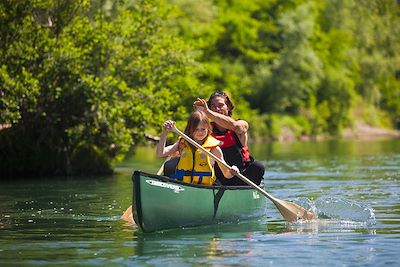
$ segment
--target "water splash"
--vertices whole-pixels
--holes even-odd
[[[316,220],[306,221],[296,221],[298,222],[288,224],[284,232],[287,233],[299,233],[310,232],[314,233],[321,232],[342,232],[365,231],[370,231],[370,227],[376,224],[374,209],[362,203],[338,197],[326,196],[328,197],[322,197],[314,201],[307,198],[299,198],[293,201],[305,208],[313,212],[316,216]]]
[[[358,222],[364,222],[370,224],[375,223],[375,214],[373,208],[368,206],[363,203],[360,203],[353,200],[350,200],[338,197],[326,196],[328,197],[323,197],[316,200],[311,205],[312,209],[317,215],[319,219],[332,219],[337,221]]]

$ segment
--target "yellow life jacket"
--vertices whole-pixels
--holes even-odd
[[[210,157],[206,153],[201,150],[197,148],[193,151],[189,143],[183,140],[183,147],[180,153],[180,159],[177,165],[177,169],[175,173],[172,178],[184,181],[184,182],[208,185],[212,185],[216,179],[213,166],[210,161]],[[220,141],[210,136],[209,135],[202,146],[208,151],[216,147],[220,144]]]

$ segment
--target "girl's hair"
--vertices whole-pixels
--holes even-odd
[[[210,123],[208,118],[204,112],[200,111],[194,111],[189,118],[185,129],[184,133],[190,137],[193,138],[193,135],[197,127],[200,123],[203,123],[206,127],[208,131],[208,133],[209,135],[212,131],[212,127]]]
[[[228,115],[231,116],[234,108],[234,106],[229,97],[227,93],[220,91],[216,91],[210,96],[208,101],[207,104],[210,109],[211,107],[211,103],[213,99],[217,97],[221,97],[224,98],[226,104],[228,108]]]

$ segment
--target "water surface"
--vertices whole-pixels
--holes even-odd
[[[163,160],[154,157],[154,148],[139,148],[136,155],[117,165],[117,174],[109,177],[59,178],[31,180],[0,181],[0,266],[102,265],[107,266],[133,265],[138,266],[233,266],[309,266],[397,266],[400,249],[400,203],[399,199],[400,161],[400,140],[382,140],[378,141],[340,141],[279,144],[258,144],[251,147],[254,156],[265,163],[267,170],[265,177],[265,189],[275,197],[292,200],[303,206],[314,210],[320,218],[315,222],[287,224],[270,201],[265,199],[265,214],[253,220],[143,234],[136,228],[127,225],[118,218],[130,204],[132,192],[131,173],[136,169],[155,173]]]

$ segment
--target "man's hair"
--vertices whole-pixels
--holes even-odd
[[[228,108],[228,115],[231,116],[234,108],[234,106],[227,93],[226,93],[222,91],[215,91],[209,98],[207,104],[210,109],[211,107],[211,103],[213,99],[217,97],[221,97],[224,98],[226,104]]]

